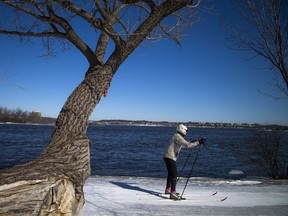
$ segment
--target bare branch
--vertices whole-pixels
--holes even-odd
[[[104,0],[95,0],[86,5],[80,3],[63,0],[48,1],[41,3],[33,1],[14,2],[6,1],[0,1],[5,4],[15,8],[20,11],[33,17],[38,20],[48,24],[50,28],[44,30],[39,27],[37,31],[25,30],[21,31],[9,30],[0,28],[0,33],[5,34],[14,34],[19,36],[34,37],[56,37],[69,40],[73,44],[86,56],[90,63],[96,54],[97,59],[103,63],[106,48],[111,38],[114,42],[116,49],[121,50],[124,46],[126,50],[128,44],[130,50],[132,50],[145,39],[160,39],[165,36],[172,39],[178,44],[180,44],[180,39],[183,34],[181,29],[185,27],[184,23],[189,21],[184,18],[184,14],[180,14],[175,13],[178,9],[186,7],[192,11],[196,7],[203,1],[198,0],[194,6],[192,0],[174,1],[158,1],[157,5],[151,0],[116,0],[112,1]],[[69,18],[80,17],[87,22],[97,31],[101,33],[94,53],[80,37],[67,18]],[[174,25],[161,23],[162,19],[174,13],[176,21]],[[69,17],[64,17],[65,12],[70,12]],[[37,22],[30,26],[36,29]],[[36,10],[30,10],[32,6]],[[104,47],[100,49],[100,43]],[[133,9],[138,8],[139,12]],[[24,7],[28,5],[31,7]]]
[[[141,2],[145,3],[150,6],[150,9],[152,9],[156,6],[154,2],[151,0],[122,0],[120,1],[124,4],[132,4],[141,3]]]
[[[88,61],[89,61],[90,65],[97,64],[100,62],[96,61],[94,52],[90,49],[88,45],[79,37],[73,29],[71,25],[64,19],[60,17],[55,14],[51,3],[50,1],[47,1],[46,6],[47,4],[47,9],[52,19],[52,21],[56,23],[62,27],[65,31],[69,40],[70,41],[86,56]]]
[[[0,34],[13,35],[29,37],[56,37],[66,39],[66,34],[58,32],[27,32],[14,31],[10,31],[0,30]]]
[[[87,12],[83,9],[68,1],[58,0],[54,0],[57,2],[61,5],[64,10],[68,10],[72,12],[81,17],[92,25],[95,29],[100,29],[101,31],[101,20],[96,18],[91,14]],[[96,9],[99,10],[99,9],[100,8]]]
[[[200,6],[200,4],[204,1],[202,0],[198,0],[196,4],[194,6],[193,3],[186,6],[189,8],[196,8]]]
[[[287,17],[285,20],[285,14],[287,11],[287,5],[281,0],[264,0],[260,1],[246,0],[241,2],[241,13],[245,20],[245,27],[235,27],[231,29],[231,36],[229,40],[235,48],[249,50],[264,58],[271,63],[273,69],[277,69],[281,75],[286,87],[284,88],[275,82],[275,86],[288,97],[288,78],[287,59],[288,51],[287,53],[288,41],[288,22]]]

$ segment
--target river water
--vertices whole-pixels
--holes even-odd
[[[167,144],[169,140],[175,132],[175,127],[151,126],[131,126],[109,125],[98,125],[96,126],[89,126],[87,134],[91,141],[91,171],[92,175],[134,176],[145,177],[166,177],[166,170],[163,157]],[[186,164],[181,174],[184,178],[188,176],[193,165],[192,177],[216,178],[235,179],[239,178],[268,177],[267,168],[261,157],[255,153],[256,146],[251,146],[251,138],[253,134],[265,132],[254,129],[208,128],[193,128],[188,128],[187,140],[193,140],[206,137],[208,142],[200,148],[199,146],[192,149],[182,149],[177,162],[178,171],[179,175],[186,161]],[[9,167],[27,162],[37,158],[47,145],[50,138],[53,126],[48,125],[0,124],[0,169]],[[288,136],[288,132],[282,132],[280,145],[284,148],[282,158],[287,161],[287,152]],[[264,131],[269,134],[274,132]],[[194,159],[198,152],[197,160]],[[230,172],[234,169],[234,174]],[[244,174],[239,175],[242,171]]]

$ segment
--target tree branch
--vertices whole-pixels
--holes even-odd
[[[59,37],[57,38],[67,39],[66,34],[59,32],[48,32],[50,31],[44,32],[28,32],[12,31],[0,30],[0,34],[13,35],[29,37]]]
[[[264,0],[260,1],[248,0],[242,1],[242,6],[240,11],[245,19],[246,17],[245,27],[235,28],[236,30],[232,32],[232,36],[230,40],[234,46],[237,48],[250,50],[267,60],[272,65],[272,69],[277,69],[286,84],[286,90],[283,90],[283,85],[280,89],[278,82],[275,82],[275,86],[286,95],[288,91],[288,82],[287,59],[288,51],[287,53],[288,41],[288,22],[285,18],[285,14],[288,6],[281,0]],[[245,31],[240,31],[246,28],[248,29]]]
[[[70,2],[65,0],[55,0],[55,2],[57,2],[61,5],[64,10],[68,10],[72,12],[81,17],[88,22],[96,29],[98,29],[102,30],[101,25],[101,20],[96,18],[92,15],[87,12],[81,8]]]
[[[192,0],[182,0],[180,1],[166,1],[161,4],[158,6],[154,6],[152,11],[151,12],[151,13],[138,27],[125,41],[122,41],[122,43],[116,44],[116,48],[115,51],[108,60],[107,62],[112,61],[115,57],[116,56],[121,56],[121,62],[125,60],[130,53],[134,51],[143,40],[148,37],[149,33],[166,17],[193,2]],[[128,3],[138,3],[141,1],[131,1],[130,2],[129,0],[124,2]]]
[[[56,23],[62,27],[65,31],[67,35],[67,37],[71,43],[75,45],[86,57],[90,65],[100,64],[95,55],[95,54],[90,48],[76,33],[73,29],[71,25],[64,19],[60,17],[55,14],[52,6],[50,1],[47,1],[46,6],[47,4],[47,9],[52,19],[52,21]]]

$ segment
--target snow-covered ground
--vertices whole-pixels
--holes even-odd
[[[94,216],[99,215],[103,216],[116,215],[123,215],[127,216],[134,215],[182,215],[218,215],[241,215],[245,216],[250,215],[288,215],[288,181],[250,180],[223,180],[201,179],[190,179],[183,196],[188,200],[180,201],[173,201],[167,198],[163,198],[159,197],[159,193],[163,193],[165,186],[165,179],[157,178],[125,177],[110,177],[92,176],[87,181],[84,187],[85,199],[85,204],[80,216]],[[181,179],[177,185],[177,190],[181,193],[187,179]],[[221,200],[227,197],[226,201]]]

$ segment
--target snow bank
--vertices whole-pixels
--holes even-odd
[[[163,193],[165,186],[165,179],[157,178],[125,177],[109,177],[93,176],[88,179],[84,187],[85,199],[85,203],[81,216],[98,215],[158,215],[254,215],[285,215],[288,210],[288,181],[282,181],[280,184],[271,182],[243,180],[232,181],[207,179],[191,179],[188,184],[184,194],[187,200],[183,201],[173,201],[169,199],[159,197],[159,193]],[[181,179],[177,185],[178,192],[182,192],[186,179]],[[221,200],[227,197],[226,201]]]

